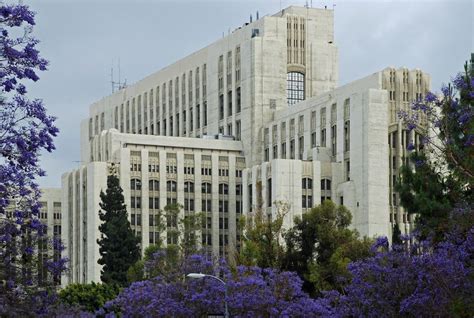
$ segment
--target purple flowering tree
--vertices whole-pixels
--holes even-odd
[[[242,266],[232,269],[223,261],[216,264],[199,255],[191,255],[175,270],[175,275],[158,276],[152,279],[134,283],[123,291],[116,299],[108,303],[99,313],[115,310],[125,317],[135,316],[139,314],[147,316],[200,317],[212,314],[224,314],[225,288],[223,284],[211,278],[191,279],[185,276],[189,273],[203,273],[219,276],[227,283],[227,302],[231,317],[316,317],[330,309],[320,306],[302,290],[302,282],[296,273],[279,271],[274,269],[263,269],[259,267],[252,267]],[[156,253],[155,257],[160,258],[164,257],[162,253]]]
[[[411,164],[402,166],[400,183],[395,187],[400,194],[401,205],[410,213],[415,213],[419,216],[415,220],[418,228],[424,237],[432,236],[435,241],[441,241],[446,233],[452,225],[449,212],[458,206],[468,204],[472,206],[474,199],[473,183],[474,179],[474,107],[474,70],[472,60],[470,66],[466,63],[464,72],[454,77],[451,84],[442,87],[440,94],[427,93],[424,99],[414,102],[410,110],[401,112],[400,116],[404,121],[408,130],[415,131],[422,136],[421,145],[409,145]]]
[[[429,242],[424,242],[407,247],[409,245],[401,245],[389,250],[387,238],[379,238],[373,247],[374,255],[367,259],[351,263],[349,269],[352,275],[352,282],[344,288],[344,294],[334,291],[326,293],[325,297],[317,300],[320,306],[326,306],[327,310],[335,316],[351,317],[471,317],[474,310],[474,226],[468,231],[467,236],[453,233],[446,241],[434,246]]]
[[[39,165],[40,152],[54,150],[53,139],[59,131],[54,125],[55,118],[48,115],[42,101],[38,99],[31,100],[27,96],[26,82],[39,80],[37,72],[46,70],[48,62],[41,57],[36,47],[39,41],[32,36],[35,14],[27,6],[5,4],[1,1],[0,6],[0,315],[22,315],[22,310],[29,314],[36,308],[41,309],[45,295],[48,287],[58,280],[66,262],[59,256],[63,246],[59,240],[49,240],[46,235],[46,226],[40,222],[38,215],[40,207],[38,200],[40,194],[36,178],[45,174]],[[24,301],[30,305],[21,306]],[[47,252],[53,250],[57,252]]]

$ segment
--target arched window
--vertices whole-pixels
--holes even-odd
[[[321,179],[321,190],[331,190],[331,180],[329,179]]]
[[[321,203],[325,201],[326,200],[331,200],[331,180],[329,179],[321,179]]]
[[[313,188],[312,179],[310,178],[303,178],[302,181],[302,189],[307,190],[311,190]]]
[[[167,191],[170,192],[176,192],[177,190],[177,185],[176,181],[167,181]]]
[[[149,182],[149,191],[159,191],[159,181],[154,179],[150,179]]]
[[[205,194],[211,194],[212,189],[211,188],[211,183],[208,183],[204,182],[206,183],[202,183],[202,193]]]
[[[287,72],[287,102],[289,106],[297,103],[305,99],[305,74],[298,72]]]
[[[139,179],[133,178],[135,179],[131,179],[130,184],[130,189],[133,190],[141,190],[141,180]]]
[[[191,182],[188,181],[184,183],[184,192],[187,193],[194,193],[194,184],[195,183]]]
[[[219,194],[223,195],[227,195],[228,193],[228,185],[224,183],[220,183],[222,184],[219,184]]]

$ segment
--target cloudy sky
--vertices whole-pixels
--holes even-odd
[[[313,7],[335,7],[335,41],[339,49],[339,86],[389,66],[420,68],[432,75],[432,88],[436,90],[453,75],[461,69],[464,62],[474,50],[473,0],[421,1],[374,1],[262,0],[182,0],[178,1],[138,0],[23,0],[37,12],[36,36],[41,40],[40,51],[50,62],[49,71],[42,74],[40,81],[30,88],[30,96],[43,98],[51,114],[58,117],[57,123],[61,131],[56,141],[57,150],[42,157],[42,164],[49,175],[39,181],[43,187],[60,187],[61,174],[78,166],[80,158],[79,147],[80,120],[87,117],[89,104],[111,93],[110,70],[120,60],[122,78],[126,78],[128,83],[133,83],[171,63],[211,43],[249,20],[250,13],[255,19],[256,11],[262,16],[274,13],[290,5],[303,5],[312,3]]]

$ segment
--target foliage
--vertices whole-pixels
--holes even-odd
[[[174,272],[174,269],[179,267],[178,264],[182,263],[187,256],[192,255],[199,252],[198,245],[199,232],[201,229],[202,213],[193,213],[182,216],[181,210],[182,206],[179,204],[169,204],[164,209],[164,213],[159,212],[155,221],[156,229],[159,233],[166,229],[168,235],[177,241],[177,244],[168,244],[164,247],[161,246],[161,240],[154,245],[149,246],[145,251],[144,258],[136,262],[128,269],[127,276],[129,282],[139,281],[145,279]]]
[[[106,302],[115,298],[119,293],[119,287],[115,285],[102,284],[93,282],[89,284],[70,284],[59,292],[59,297],[60,301],[68,305],[75,305],[89,312],[94,312],[102,307]]]
[[[321,305],[326,304],[336,316],[393,317],[399,316],[410,317],[470,317],[474,311],[474,226],[465,235],[451,234],[447,241],[434,245],[427,241],[407,247],[399,245],[388,251],[388,242],[386,238],[379,239],[373,249],[374,253],[372,257],[351,263],[349,269],[353,277],[351,283],[345,287],[343,295],[334,291],[326,293],[325,297],[318,300]]]
[[[38,72],[46,70],[48,62],[40,56],[36,46],[39,42],[32,34],[35,23],[35,14],[27,6],[5,4],[1,1],[0,6],[0,225],[0,315],[22,315],[41,314],[54,295],[52,290],[65,268],[66,260],[60,257],[63,247],[59,239],[51,239],[46,236],[46,227],[39,219],[40,206],[38,200],[41,195],[35,178],[44,175],[44,171],[39,167],[39,159],[41,151],[45,150],[49,152],[54,149],[53,139],[59,131],[54,125],[55,118],[48,115],[42,101],[38,99],[30,100],[27,96],[26,82],[39,80]]]
[[[175,236],[179,237],[179,251],[182,257],[184,258],[197,252],[198,246],[198,234],[202,227],[202,219],[203,215],[200,213],[187,213],[183,216],[181,212],[182,205],[178,204],[169,204],[164,209],[165,215],[167,219],[168,232]]]
[[[200,317],[212,314],[221,314],[224,310],[224,285],[213,278],[193,279],[185,278],[186,273],[204,273],[219,276],[227,283],[228,295],[225,299],[228,303],[230,315],[236,317],[316,317],[320,309],[316,306],[316,302],[301,290],[302,283],[295,273],[283,272],[273,269],[262,269],[258,267],[238,266],[235,272],[231,272],[227,264],[221,260],[217,265],[201,256],[192,255],[176,268],[176,275],[172,277],[158,276],[149,280],[134,283],[123,291],[116,299],[108,303],[100,314],[106,311],[116,311],[125,317],[130,317],[145,311],[149,316]]]
[[[474,98],[474,69],[469,69],[466,62],[465,74],[458,74],[448,86],[441,87],[442,95],[439,97],[432,93],[427,93],[424,99],[414,103],[410,111],[399,113],[409,130],[416,130],[424,135],[423,139],[422,151],[418,151],[412,144],[408,146],[410,150],[416,150],[411,155],[411,164],[402,167],[400,182],[396,188],[400,195],[401,203],[409,213],[415,213],[419,216],[416,219],[417,226],[425,238],[433,234],[435,241],[441,241],[449,226],[449,212],[460,203],[474,201],[474,193],[473,189],[474,171],[474,112],[473,104]]]
[[[288,206],[281,202],[276,202],[277,208],[277,213],[273,218],[266,215],[259,207],[254,214],[242,219],[242,222],[245,226],[243,246],[239,255],[237,255],[237,263],[249,266],[255,265],[264,268],[280,268],[284,252],[284,249],[280,241],[283,234],[283,222],[288,210]]]
[[[149,275],[154,273],[145,273],[145,263],[152,261],[154,254],[160,251],[160,245],[150,245],[145,249],[144,254],[144,259],[139,260],[128,269],[127,274],[127,278],[129,282],[133,282],[142,280],[150,277]]]
[[[304,290],[314,295],[321,291],[336,288],[341,289],[343,284],[339,277],[348,278],[349,274],[345,268],[348,263],[368,256],[370,243],[368,239],[359,240],[357,232],[348,228],[351,222],[352,217],[349,211],[343,206],[336,206],[331,200],[326,200],[320,205],[315,207],[310,211],[295,219],[295,225],[285,235],[286,251],[283,263],[283,269],[297,272],[304,282]]]
[[[103,223],[98,227],[101,233],[101,237],[97,242],[99,245],[99,251],[101,256],[97,263],[104,266],[101,272],[101,281],[108,284],[117,284],[124,287],[127,283],[127,271],[131,265],[135,263],[140,257],[140,251],[138,246],[139,240],[133,233],[129,222],[127,218],[127,212],[121,188],[119,184],[119,179],[114,175],[109,175],[107,179],[107,189],[105,194],[102,190],[100,196],[101,199],[99,215],[100,219]]]
[[[400,245],[402,242],[401,237],[401,233],[398,222],[395,224],[394,225],[392,231],[392,244],[395,245]]]

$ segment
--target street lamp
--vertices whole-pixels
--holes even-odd
[[[218,281],[224,285],[225,289],[225,296],[224,300],[225,308],[225,312],[224,316],[225,318],[229,318],[228,306],[227,301],[227,283],[218,277],[211,275],[200,273],[190,273],[186,275],[186,276],[193,279],[202,279],[206,277],[212,278]]]

